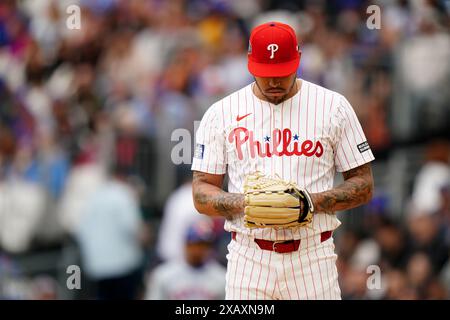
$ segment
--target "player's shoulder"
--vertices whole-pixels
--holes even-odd
[[[212,104],[208,109],[208,110],[215,111],[213,112],[219,111],[223,113],[226,113],[230,111],[230,106],[234,103],[239,100],[243,101],[247,96],[249,94],[249,90],[251,90],[251,86],[252,84],[251,83],[247,85],[226,95]]]
[[[326,97],[333,98],[333,102],[334,101],[340,102],[338,101],[346,98],[340,93],[315,83],[302,79],[303,85],[309,88],[307,89],[319,92],[323,92],[323,95],[324,93]]]
[[[248,84],[240,89],[232,92],[220,99],[216,101],[206,109],[203,118],[209,121],[215,121],[215,119],[220,121],[220,119],[229,117],[229,114],[233,112],[233,106],[240,103],[239,101],[243,102],[247,97],[247,95],[250,93],[247,91],[251,89],[251,84]]]
[[[338,116],[338,115],[346,112],[350,109],[352,109],[352,106],[344,95],[338,92],[317,84],[307,81],[302,79],[304,85],[308,87],[308,92],[323,92],[325,99],[326,103],[330,103],[330,115]]]

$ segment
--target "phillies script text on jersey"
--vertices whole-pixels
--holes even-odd
[[[264,143],[265,148],[263,147],[261,142],[254,139],[253,131],[243,127],[238,127],[231,131],[228,137],[228,141],[231,143],[235,141],[237,151],[238,159],[243,160],[242,145],[248,141],[251,158],[255,158],[256,155],[263,157],[271,157],[272,155],[279,156],[293,156],[291,155],[299,156],[303,155],[309,157],[314,155],[317,157],[321,157],[323,153],[323,147],[319,140],[314,145],[314,142],[310,140],[305,140],[300,145],[299,141],[294,141],[290,147],[293,135],[290,129],[286,128],[282,130],[278,129],[274,129],[272,135],[272,144],[268,141]],[[298,140],[298,135],[294,135],[294,140]],[[281,145],[281,150],[278,149]]]

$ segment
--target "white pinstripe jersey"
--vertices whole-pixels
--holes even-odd
[[[252,90],[253,83],[229,95],[211,106],[204,115],[196,134],[196,147],[192,166],[192,170],[213,174],[229,174],[228,192],[242,193],[244,177],[251,172],[260,171],[268,175],[277,175],[283,179],[295,182],[312,193],[325,191],[332,188],[336,171],[343,172],[375,160],[355,112],[345,97],[340,94],[302,79],[302,86],[294,96],[280,104],[274,105],[255,96]],[[337,229],[340,223],[335,214],[317,213],[313,216],[312,229],[303,227],[281,229],[267,228],[248,229],[244,225],[243,214],[225,222],[225,230],[247,234],[257,238],[277,241],[304,238],[325,231]]]

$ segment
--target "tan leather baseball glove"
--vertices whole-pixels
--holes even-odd
[[[314,207],[309,194],[306,190],[299,188],[295,183],[285,181],[277,177],[274,178],[266,176],[260,172],[257,172],[246,176],[244,184],[245,204],[244,218],[245,224],[248,228],[263,228],[267,227],[280,228],[307,226],[312,222]]]

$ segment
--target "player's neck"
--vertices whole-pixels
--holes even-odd
[[[276,105],[280,104],[296,95],[300,90],[302,86],[302,80],[298,78],[296,78],[295,82],[292,87],[289,93],[285,96],[275,99],[265,96],[258,86],[256,81],[253,83],[252,88],[253,94],[258,98],[264,101],[266,101],[272,104]]]

